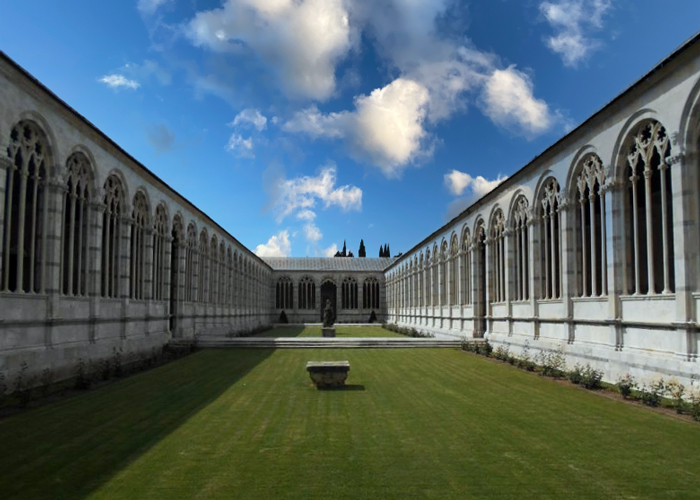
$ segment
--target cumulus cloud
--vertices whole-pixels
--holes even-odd
[[[612,0],[561,0],[557,2],[544,1],[539,5],[540,11],[554,30],[556,35],[545,38],[545,43],[552,51],[560,55],[566,66],[575,67],[595,50],[601,46],[600,40],[592,38],[587,35],[592,31],[601,30],[603,17],[612,8]]]
[[[452,169],[452,171],[444,175],[444,181],[447,188],[452,195],[461,197],[454,200],[449,204],[445,216],[445,220],[451,220],[473,203],[491,191],[501,183],[508,178],[499,174],[495,179],[489,180],[481,176],[473,177],[467,173]]]
[[[225,145],[225,150],[232,153],[237,157],[254,159],[255,157],[253,149],[254,149],[252,136],[246,139],[237,133],[233,133],[230,137],[226,146]]]
[[[277,235],[273,235],[266,244],[261,244],[256,247],[255,254],[260,257],[288,257],[291,253],[291,244],[289,240],[289,234],[287,230],[282,230]]]
[[[248,108],[240,112],[229,125],[232,127],[252,127],[259,131],[266,129],[267,118],[261,114],[259,110],[252,108]]]
[[[429,98],[429,94],[426,88],[415,81],[399,78],[383,88],[374,90],[369,96],[361,95],[355,99],[355,110],[336,113],[322,114],[315,105],[296,113],[293,118],[284,124],[283,130],[290,132],[303,132],[314,138],[323,137],[344,139],[352,155],[379,167],[387,177],[397,177],[403,169],[421,150],[422,142],[426,135],[422,125],[426,112],[426,104]]]
[[[266,176],[267,189],[270,196],[270,205],[275,214],[278,223],[295,212],[302,214],[301,218],[311,216],[307,213],[313,210],[320,201],[325,209],[334,206],[339,207],[343,212],[352,211],[360,211],[362,207],[362,190],[357,187],[348,185],[336,187],[337,173],[337,167],[331,162],[321,168],[317,176],[305,176],[293,179],[287,179],[279,172]]]
[[[338,250],[337,244],[333,244],[327,248],[322,250],[322,255],[329,258],[334,257]]]
[[[137,81],[129,79],[122,75],[118,74],[113,74],[109,75],[106,75],[97,80],[116,90],[120,88],[128,88],[134,90],[140,87],[140,85]]]
[[[533,97],[533,85],[529,77],[524,73],[517,70],[514,65],[502,70],[495,70],[486,83],[482,94],[483,110],[488,117],[496,124],[510,130],[532,137],[542,133],[550,128],[555,118],[544,101]]]
[[[157,154],[159,155],[173,150],[175,145],[175,133],[165,124],[155,124],[147,127],[146,134],[147,141],[153,146]]]
[[[353,46],[348,13],[342,0],[227,0],[221,8],[198,12],[189,24],[187,32],[194,45],[207,47],[216,52],[244,53],[250,51],[265,61],[278,78],[279,83],[288,96],[324,100],[334,93],[336,84],[335,66]]]
[[[348,4],[354,26],[368,35],[380,56],[398,76],[393,81],[369,94],[355,97],[353,110],[324,113],[314,104],[294,114],[282,127],[287,132],[303,133],[313,139],[323,138],[341,140],[352,157],[377,167],[389,178],[397,178],[409,166],[431,156],[436,142],[431,127],[458,112],[466,112],[470,97],[477,101],[487,117],[512,132],[530,137],[546,132],[557,122],[558,114],[551,111],[545,102],[536,98],[531,79],[513,66],[503,69],[496,55],[481,51],[462,39],[458,42],[438,35],[437,27],[451,11],[452,2],[441,0],[418,2],[356,0]],[[451,24],[466,24],[465,20],[458,16]]]
[[[138,0],[137,4],[137,8],[142,14],[146,15],[150,15],[154,14],[157,9],[161,6],[169,2],[171,0]]]
[[[304,225],[304,235],[307,241],[312,242],[310,243],[315,243],[319,241],[323,238],[323,235],[318,227],[314,223],[310,222]]]

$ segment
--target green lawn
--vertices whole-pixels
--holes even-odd
[[[341,324],[336,324],[336,337],[383,337],[406,338],[406,336],[381,328],[381,326],[344,326]],[[271,329],[256,335],[259,337],[322,337],[321,326],[286,326]]]
[[[182,360],[58,403],[31,410],[0,421],[0,498],[45,498],[164,499],[211,498],[253,500],[300,499],[529,499],[634,499],[697,498],[700,494],[700,425],[670,418],[455,350],[436,349],[298,350],[203,350]],[[317,391],[303,368],[307,360],[348,359],[352,366],[346,391]]]

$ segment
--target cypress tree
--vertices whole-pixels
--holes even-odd
[[[358,257],[363,258],[367,257],[366,256],[366,251],[363,239],[361,239],[360,246],[358,252]]]
[[[388,243],[386,246],[386,257],[391,257],[390,247]]]

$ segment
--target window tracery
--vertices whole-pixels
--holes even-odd
[[[119,281],[121,266],[121,222],[124,192],[121,181],[113,175],[107,178],[104,187],[104,200],[105,210],[103,215],[102,240],[102,262],[101,271],[102,297],[119,297]]]
[[[346,277],[342,283],[342,309],[358,309],[358,289],[357,282],[354,278],[350,277]],[[405,279],[404,284],[405,286]]]
[[[167,271],[166,250],[168,242],[168,216],[165,206],[161,203],[156,207],[155,217],[153,247],[153,267],[152,298],[155,300],[166,300]]]
[[[149,230],[149,209],[147,200],[143,192],[139,191],[134,195],[132,218],[131,222],[130,283],[130,297],[133,299],[145,299],[145,290],[146,274],[147,268],[145,259],[146,255],[146,240]]]
[[[649,121],[638,128],[627,156],[626,179],[626,199],[625,206],[627,214],[627,245],[632,254],[626,275],[626,288],[628,293],[639,294],[672,293],[675,289],[673,251],[673,217],[671,171],[667,160],[671,154],[671,146],[665,129],[658,121]]]
[[[314,280],[310,277],[305,277],[300,280],[298,288],[299,305],[299,309],[306,310],[314,310],[316,307],[316,286]]]
[[[3,261],[2,289],[11,292],[44,293],[44,275],[46,248],[47,178],[48,173],[47,162],[49,155],[48,142],[44,133],[34,122],[24,120],[15,125],[11,131],[7,154],[10,163],[6,171],[3,249]]]
[[[506,291],[505,254],[505,234],[506,222],[502,210],[495,213],[490,232],[490,248],[492,267],[492,289],[491,300],[494,302],[502,302],[506,300],[505,289]]]
[[[276,309],[293,309],[293,284],[291,278],[287,277],[281,277],[278,281],[276,287]]]
[[[370,309],[374,310],[379,309],[380,300],[379,293],[379,283],[377,279],[373,277],[368,277],[363,284],[363,309]]]
[[[88,295],[88,271],[89,253],[88,238],[90,223],[90,166],[89,161],[83,153],[77,152],[71,155],[67,162],[67,175],[63,205],[62,256],[62,293],[66,295],[84,296]]]
[[[197,259],[197,230],[193,223],[189,223],[187,230],[187,235],[185,251],[185,300],[189,302],[195,302],[196,298],[196,292],[195,287],[196,281]]]

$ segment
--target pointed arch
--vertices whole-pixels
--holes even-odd
[[[6,151],[9,165],[6,171],[3,247],[2,290],[11,292],[44,293],[46,260],[48,207],[47,198],[47,188],[52,162],[52,151],[46,131],[34,121],[25,119],[20,121],[11,128],[9,144]]]
[[[93,174],[89,158],[81,151],[76,151],[69,156],[66,163],[65,188],[63,199],[62,244],[61,258],[62,262],[61,290],[64,295],[83,296],[88,295],[89,256],[90,210]]]

